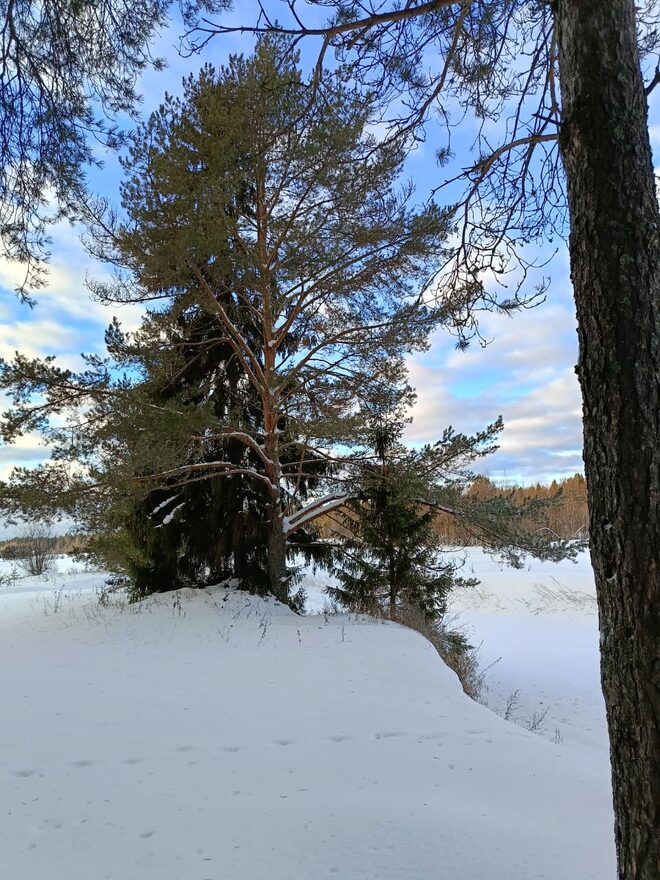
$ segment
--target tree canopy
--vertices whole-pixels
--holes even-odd
[[[80,199],[86,187],[86,169],[99,162],[98,145],[115,146],[123,136],[115,122],[121,113],[132,113],[138,100],[137,83],[142,72],[151,65],[163,64],[150,53],[150,42],[167,23],[172,0],[51,0],[45,3],[16,0],[5,0],[0,18],[0,255],[24,263],[25,276],[17,291],[27,299],[30,291],[44,283],[44,261],[48,254],[48,224],[63,216],[74,218],[80,211]],[[186,25],[193,26],[197,11],[216,12],[228,5],[224,0],[180,0],[177,5]]]

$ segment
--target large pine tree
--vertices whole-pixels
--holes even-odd
[[[289,43],[261,41],[253,58],[234,58],[220,72],[208,67],[185,83],[182,99],[168,98],[137,135],[127,165],[128,176],[121,193],[128,220],[98,225],[94,249],[123,270],[116,283],[95,288],[101,299],[149,303],[153,309],[138,341],[142,348],[140,370],[162,369],[177,347],[174,318],[192,307],[209,318],[203,349],[226,346],[250,410],[229,404],[215,411],[210,397],[162,400],[156,404],[147,383],[116,379],[116,369],[92,358],[89,375],[63,376],[51,365],[19,360],[4,368],[2,386],[14,390],[20,408],[5,422],[5,436],[45,422],[49,413],[96,394],[94,419],[81,421],[75,443],[54,431],[57,476],[65,462],[89,454],[91,480],[175,491],[188,484],[212,478],[245,477],[266,500],[267,587],[282,600],[288,597],[287,553],[291,537],[298,538],[324,505],[317,503],[300,514],[306,488],[335,457],[335,449],[352,445],[359,418],[353,403],[366,374],[377,373],[384,351],[391,355],[423,344],[430,327],[443,316],[420,303],[419,294],[428,273],[442,256],[447,217],[432,204],[414,207],[412,190],[397,183],[404,155],[401,148],[379,144],[369,130],[371,106],[337,75],[324,91],[323,101],[313,103]],[[34,392],[47,395],[31,409]],[[129,366],[131,351],[120,353]]]

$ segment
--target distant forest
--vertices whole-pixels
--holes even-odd
[[[571,477],[545,485],[539,483],[531,486],[500,486],[486,476],[479,476],[471,485],[466,494],[474,500],[507,499],[518,507],[531,500],[540,502],[532,515],[524,517],[521,526],[532,531],[544,529],[563,539],[588,538],[588,518],[586,481],[582,474],[577,473]],[[454,515],[438,512],[436,520],[436,528],[444,543],[450,545],[473,546],[483,544],[483,535]],[[321,533],[326,537],[346,531],[344,525],[335,515],[328,515],[320,520]]]

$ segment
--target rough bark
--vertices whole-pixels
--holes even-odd
[[[274,498],[269,507],[267,530],[267,558],[269,591],[280,601],[286,603],[288,599],[288,582],[286,562],[286,552],[287,548],[279,502]]]
[[[660,253],[659,218],[647,125],[647,109],[637,50],[633,0],[558,0],[556,7],[563,116],[560,145],[567,178],[571,226],[570,247],[571,272],[578,316],[580,352],[577,370],[582,389],[584,416],[584,452],[590,514],[591,555],[596,578],[601,632],[601,670],[610,737],[619,880],[656,880],[660,875],[660,589],[658,572],[660,551],[659,509],[660,495]]]

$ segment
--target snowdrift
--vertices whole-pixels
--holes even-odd
[[[277,603],[223,590],[177,591],[134,605],[99,605],[90,576],[71,576],[65,590],[22,587],[0,589],[0,757],[2,832],[0,875],[8,880],[312,880],[337,876],[354,880],[606,880],[615,876],[609,784],[601,762],[582,751],[549,742],[507,722],[464,696],[456,678],[420,636],[396,625],[345,616],[299,617]]]

